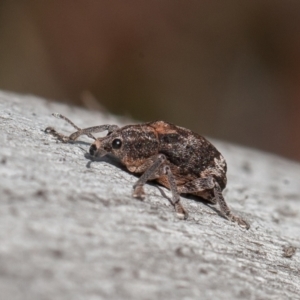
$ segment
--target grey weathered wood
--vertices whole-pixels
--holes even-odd
[[[227,159],[229,167],[229,181],[225,196],[232,209],[250,222],[251,229],[246,231],[219,216],[215,210],[204,203],[182,197],[182,202],[190,213],[187,221],[178,220],[168,201],[154,184],[145,186],[148,196],[144,202],[131,198],[131,191],[137,178],[106,160],[89,164],[83,153],[88,149],[88,143],[67,144],[57,143],[54,138],[42,132],[47,125],[67,133],[73,130],[68,124],[51,116],[51,112],[59,112],[69,117],[79,126],[83,127],[107,123],[122,124],[122,120],[112,116],[50,102],[30,96],[23,96],[0,92],[0,196],[0,299],[216,299],[300,299],[300,254],[298,250],[292,258],[283,258],[283,247],[290,245],[300,247],[300,164],[261,152],[215,141],[217,146]],[[79,140],[89,142],[89,138],[83,137]],[[170,191],[161,188],[168,196]]]

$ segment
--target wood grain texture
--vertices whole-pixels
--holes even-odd
[[[154,185],[146,185],[147,200],[141,202],[131,197],[132,187],[137,178],[120,168],[117,163],[108,159],[90,163],[83,154],[88,150],[90,140],[84,136],[75,144],[57,143],[54,138],[43,131],[48,125],[67,133],[73,130],[68,124],[51,116],[51,112],[58,112],[70,117],[79,128],[109,123],[123,125],[123,121],[115,117],[50,102],[30,96],[23,96],[0,92],[0,283],[1,299],[209,299],[299,299],[300,291],[300,181],[300,164],[268,154],[216,141],[212,141],[225,157],[229,167],[227,187],[224,194],[232,210],[250,222],[251,228],[247,231],[219,216],[216,209],[202,202],[182,197],[182,202],[189,212],[189,220],[183,221],[176,218],[173,208],[163,194],[170,196],[168,189]],[[283,249],[288,246],[296,247],[296,253],[290,258],[284,257]]]

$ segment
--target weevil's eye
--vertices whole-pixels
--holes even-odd
[[[122,145],[122,141],[119,139],[114,139],[112,142],[112,148],[115,149],[120,149]]]
[[[89,152],[91,156],[94,156],[96,151],[97,151],[97,149],[96,145],[92,144],[90,147]]]

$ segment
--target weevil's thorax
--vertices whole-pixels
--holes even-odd
[[[158,154],[158,143],[157,136],[154,129],[150,127],[145,124],[139,125],[131,125],[123,127],[120,131],[122,137],[123,143],[122,154],[121,152],[119,158],[127,167],[134,166],[138,166],[142,164],[146,160],[152,156]]]
[[[208,141],[203,137],[187,129],[162,121],[158,121],[148,124],[155,129],[158,136],[159,144],[159,153],[165,154],[169,162],[173,165],[172,170],[176,178],[177,177],[194,178],[212,176],[216,178],[222,188],[226,187],[226,174],[227,168],[225,160],[218,150]]]

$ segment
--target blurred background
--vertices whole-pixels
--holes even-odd
[[[0,89],[45,97],[52,101],[61,101],[87,107],[91,109],[105,109],[116,114],[125,115],[143,121],[162,119],[191,129],[201,134],[273,152],[300,161],[300,1],[254,0],[237,1],[191,0],[126,0],[53,0],[49,1],[33,0],[0,0]]]

